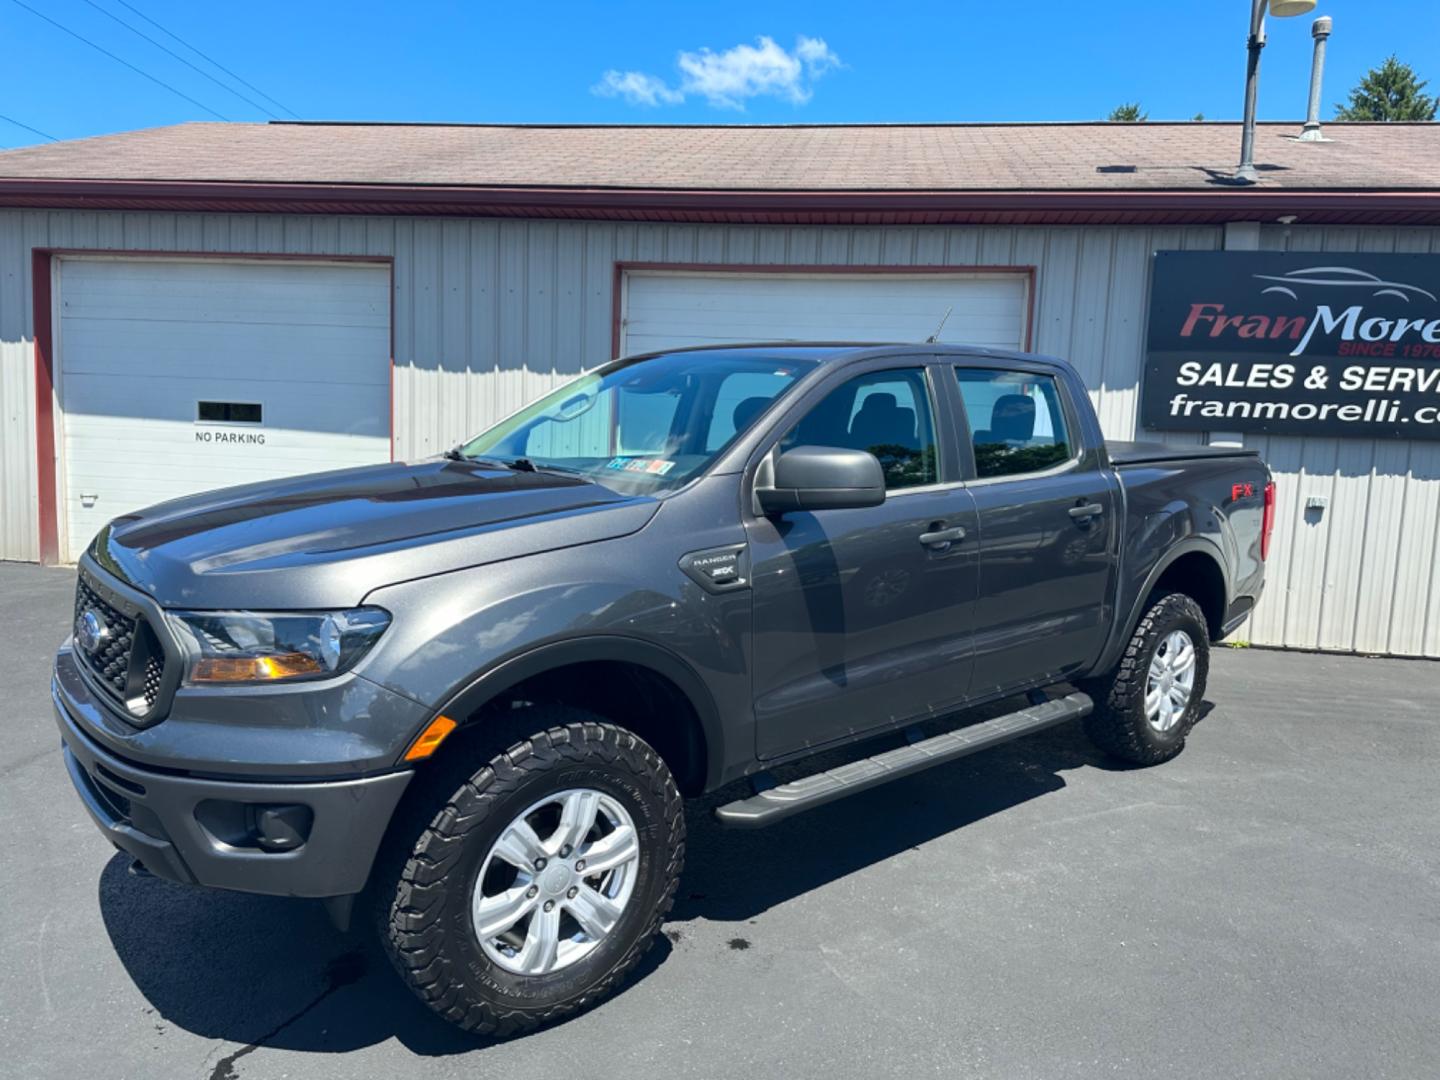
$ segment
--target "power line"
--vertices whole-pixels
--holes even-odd
[[[223,72],[294,118],[299,119],[299,115],[285,105],[264,92],[235,73],[152,18],[146,15],[125,0],[116,0],[123,6]]]
[[[213,83],[269,116],[279,119],[276,113],[224,83],[211,74],[141,31],[135,27],[91,0],[83,0],[90,6],[121,25],[165,53],[198,73]]]
[[[71,36],[84,43],[119,63],[221,120],[229,120],[226,116],[219,113],[167,83],[125,60],[25,3],[21,0],[12,0],[16,4]]]
[[[0,114],[0,119],[13,125],[40,136],[50,141],[60,141],[55,137],[47,133],[23,123],[10,117]]]

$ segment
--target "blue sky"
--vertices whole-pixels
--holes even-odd
[[[290,110],[307,119],[526,122],[696,123],[1095,120],[1123,101],[1140,100],[1154,119],[1237,119],[1241,106],[1248,0],[1113,0],[1085,5],[1047,0],[797,4],[766,2],[488,4],[410,0],[196,2],[192,0],[22,0],[0,0],[0,31],[6,44],[6,93],[0,96],[0,113],[61,139],[200,119],[263,120]],[[1270,20],[1260,95],[1261,118],[1303,118],[1311,53],[1310,22],[1319,13],[1333,16],[1325,116],[1368,68],[1395,51],[1440,90],[1440,6],[1433,0],[1321,0],[1312,16]],[[250,99],[247,103],[106,15],[117,16]],[[142,12],[273,99],[235,82],[142,17]],[[182,98],[35,15],[37,11],[175,89]],[[0,145],[11,147],[42,141],[39,136],[0,120]]]

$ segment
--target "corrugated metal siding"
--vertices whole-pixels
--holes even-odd
[[[1275,474],[1279,492],[1276,538],[1271,556],[1268,594],[1242,634],[1258,643],[1369,653],[1440,657],[1440,587],[1436,584],[1437,525],[1440,521],[1440,441],[1413,441],[1250,436],[1245,442],[1262,452]],[[1440,229],[1264,226],[1259,243],[1263,250],[1335,252],[1415,252],[1440,254]],[[1324,512],[1304,512],[1305,501],[1316,494],[1330,498]]]
[[[0,558],[36,558],[30,249],[37,246],[189,251],[391,255],[395,257],[396,455],[418,457],[447,447],[610,353],[614,262],[619,261],[707,264],[1038,266],[1033,348],[1069,357],[1084,378],[1110,437],[1134,437],[1151,251],[1220,248],[1221,228],[744,226],[466,219],[2,211],[0,220]],[[1282,489],[1269,593],[1241,636],[1258,643],[1440,657],[1440,594],[1433,569],[1440,521],[1440,443],[1264,438],[1251,440],[1272,462]],[[1265,228],[1263,248],[1440,251],[1440,230]],[[1318,521],[1309,524],[1300,508],[1310,493],[1328,494],[1332,505]],[[1200,435],[1175,435],[1172,442],[1205,441]]]

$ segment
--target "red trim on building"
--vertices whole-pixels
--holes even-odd
[[[53,310],[51,282],[52,252],[42,249],[33,249],[32,257],[33,330],[35,361],[36,426],[39,562],[50,566],[59,562],[55,434],[53,360]]]
[[[389,386],[390,458],[394,461],[394,324],[394,256],[385,255],[219,252],[68,248],[33,248],[32,253],[32,279],[35,358],[39,562],[49,565],[60,563],[57,463],[54,380],[55,358],[53,343],[54,299],[52,295],[52,261],[58,257],[93,256],[117,258],[199,259],[232,261],[299,261],[316,263],[351,262],[386,266],[389,280]]]
[[[1208,224],[1296,215],[1300,224],[1440,224],[1440,190],[1317,190],[1221,186],[1196,190],[799,191],[423,186],[343,184],[295,184],[173,181],[0,179],[0,206],[63,209],[118,209],[229,212],[525,217],[649,221],[824,224]]]
[[[622,305],[626,272],[635,271],[646,272],[766,274],[880,276],[945,274],[959,276],[990,274],[1024,275],[1027,279],[1027,307],[1024,349],[1032,348],[1034,328],[1035,295],[1037,286],[1037,267],[1033,265],[949,265],[927,264],[910,266],[861,264],[761,264],[616,261],[613,269],[612,292],[612,358],[620,356]]]

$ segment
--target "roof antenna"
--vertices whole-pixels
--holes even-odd
[[[934,344],[938,343],[938,338],[953,309],[953,303],[947,309],[933,334],[925,340],[925,344]]]

